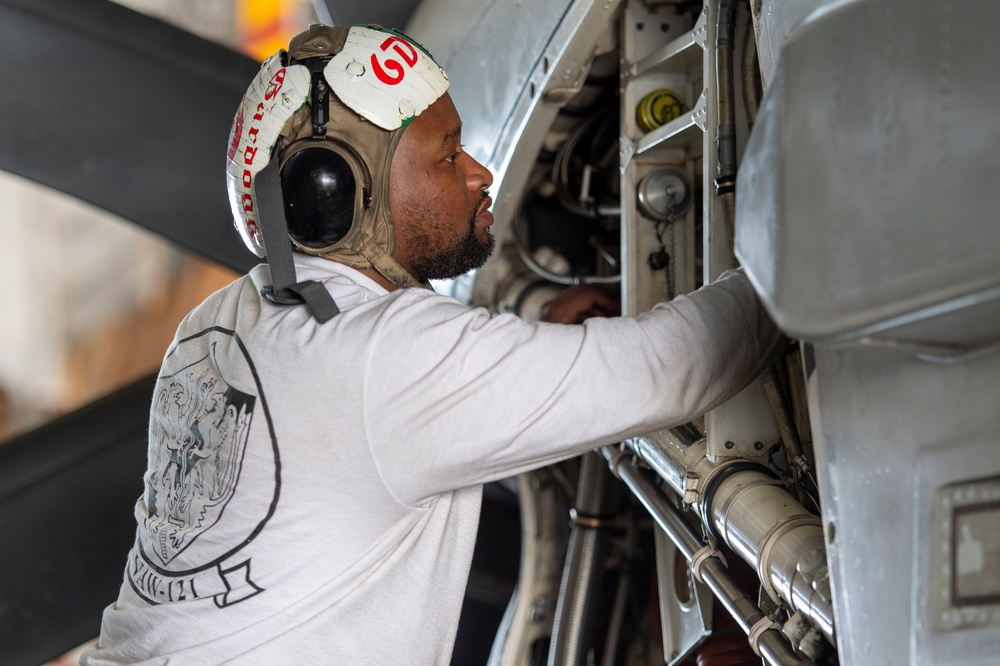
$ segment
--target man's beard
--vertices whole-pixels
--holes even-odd
[[[487,240],[481,241],[477,238],[475,221],[479,209],[477,205],[470,218],[468,233],[452,247],[443,249],[436,254],[415,259],[412,263],[412,268],[417,278],[423,281],[434,279],[448,279],[457,277],[483,265],[493,253],[496,243],[495,238],[487,227]]]

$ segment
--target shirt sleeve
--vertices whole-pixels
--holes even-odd
[[[741,390],[767,366],[783,340],[742,272],[733,271],[691,295],[679,297],[637,317],[591,319],[580,325],[527,323],[511,315],[490,316],[486,309],[471,309],[451,299],[415,290],[394,301],[376,324],[364,386],[364,419],[370,448],[384,480],[401,501],[416,505],[432,495],[494,480],[561,460],[592,448],[686,422],[713,408]]]

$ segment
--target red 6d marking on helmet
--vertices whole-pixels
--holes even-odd
[[[332,90],[345,105],[382,129],[395,130],[409,122],[447,91],[449,83],[444,70],[417,44],[405,36],[385,29],[352,25],[341,53],[331,59],[324,69],[324,75]]]
[[[373,70],[379,80],[388,85],[395,85],[401,82],[405,75],[405,71],[399,61],[392,59],[386,59],[384,64],[386,68],[396,73],[396,76],[391,76],[385,71],[376,54],[372,53],[371,60]],[[391,45],[396,53],[401,57],[408,67],[412,69],[417,62],[418,54],[412,45],[400,37],[393,35],[388,38],[381,44],[380,48],[384,53]]]

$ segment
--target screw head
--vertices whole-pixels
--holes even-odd
[[[735,447],[735,443],[732,441],[726,441],[725,444],[725,448],[728,449],[732,449]]]

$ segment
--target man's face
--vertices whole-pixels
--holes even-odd
[[[396,246],[392,257],[419,280],[452,278],[483,265],[494,249],[495,241],[489,230],[494,218],[488,209],[492,202],[486,190],[492,183],[491,173],[461,149],[461,120],[449,95],[445,94],[408,125],[394,153],[390,175],[390,208],[396,233]]]

